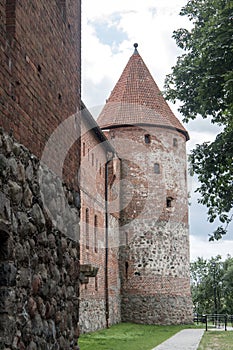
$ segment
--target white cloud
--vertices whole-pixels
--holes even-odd
[[[192,235],[190,237],[190,255],[191,261],[193,261],[197,259],[197,257],[202,257],[208,259],[212,257],[214,257],[218,255],[221,255],[223,259],[226,259],[228,254],[232,256],[233,256],[233,240],[222,240],[214,242],[209,242],[207,238],[205,239],[207,240],[202,240]]]
[[[173,30],[184,25],[188,25],[188,20],[177,15],[182,7],[186,2],[186,0],[176,0],[171,3],[167,0],[147,0],[143,1],[127,0],[103,0],[96,2],[92,0],[86,0],[83,3],[82,47],[83,65],[82,69],[83,79],[83,85],[88,86],[83,89],[83,99],[95,103],[96,99],[88,94],[88,87],[93,91],[92,84],[96,86],[104,81],[111,81],[113,88],[133,51],[133,42],[139,42],[139,51],[142,56],[160,88],[162,89],[165,77],[165,75],[169,73],[171,66],[175,64],[176,58],[179,51],[173,39],[171,38]],[[93,25],[100,23],[106,23],[106,28],[112,25],[125,33],[127,38],[118,44],[117,52],[114,43],[114,39],[112,45],[103,44],[97,34]],[[111,92],[102,85],[102,95],[99,94],[99,100],[98,104],[103,104]],[[118,21],[115,20],[117,14]]]

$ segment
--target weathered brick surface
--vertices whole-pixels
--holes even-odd
[[[8,132],[12,131],[16,139],[30,149],[36,156],[40,158],[46,143],[53,132],[65,119],[77,112],[80,107],[80,94],[81,84],[80,79],[81,67],[80,44],[80,1],[66,0],[66,19],[62,14],[61,2],[56,0],[49,1],[11,1],[1,1],[0,10],[1,21],[0,34],[0,57],[1,61],[0,78],[1,82],[0,99],[0,124]],[[78,167],[77,148],[70,156],[64,170],[67,179],[74,185],[74,169]],[[9,30],[8,24],[15,21],[15,31]],[[58,159],[50,158],[51,166],[56,163]],[[70,135],[63,134],[69,144]],[[68,130],[71,135],[75,130]],[[55,147],[61,147],[58,142]]]
[[[119,193],[113,193],[114,187],[119,180],[120,173],[119,168],[119,160],[116,158],[108,163],[108,197],[109,201],[108,230],[108,251],[106,252],[106,220],[105,214],[106,210],[105,203],[105,167],[108,160],[107,155],[108,151],[107,146],[107,141],[100,140],[93,129],[89,129],[85,122],[82,129],[82,158],[80,170],[81,187],[81,215],[80,258],[81,264],[89,264],[98,267],[98,272],[96,277],[90,278],[88,284],[80,285],[80,328],[81,332],[85,332],[97,330],[120,321],[120,286],[118,262],[119,232],[119,225],[117,216],[119,208]],[[88,210],[88,224],[86,221],[86,210]],[[97,219],[97,227],[95,227],[95,216]],[[106,253],[108,255],[106,268]],[[108,278],[108,281],[106,285],[106,273]],[[112,199],[115,204],[111,207]]]
[[[135,127],[126,127],[112,130],[109,134],[114,134],[113,143],[122,162],[122,177],[126,182],[121,185],[121,225],[120,236],[121,240],[120,257],[120,265],[122,288],[122,320],[150,323],[175,323],[191,322],[192,316],[189,275],[189,247],[186,165],[185,138],[180,132],[159,128],[147,127],[143,128]],[[150,135],[150,143],[145,144],[145,135]],[[154,165],[159,164],[159,173],[155,171]],[[144,304],[146,300],[146,309],[153,311],[146,313]],[[167,199],[171,199],[171,203],[167,203]]]

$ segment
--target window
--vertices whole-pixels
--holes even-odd
[[[90,209],[86,208],[85,217],[85,226],[86,242],[86,249],[89,249],[89,210]]]
[[[150,144],[151,140],[151,136],[148,134],[147,133],[144,137],[145,141],[146,144]]]
[[[95,276],[95,291],[98,291],[98,278],[99,277]]]
[[[91,157],[92,161],[90,162],[92,162],[92,166],[94,166],[94,154],[92,153]]]
[[[13,37],[15,36],[16,20],[16,0],[6,0],[6,30],[7,34]]]
[[[160,165],[157,163],[155,163],[154,166],[154,173],[159,174],[160,174]]]
[[[65,21],[66,19],[66,0],[58,0],[58,4],[62,15],[63,20]]]
[[[94,249],[97,254],[98,251],[98,220],[97,215],[95,215],[94,220]]]
[[[177,138],[173,138],[173,145],[174,147],[178,147],[178,142]]]
[[[85,156],[85,142],[83,142],[83,156]]]
[[[129,264],[126,260],[125,265],[125,277],[127,281],[128,279],[128,272]]]
[[[167,197],[166,202],[167,208],[171,208],[172,207],[172,203],[173,199],[172,197]]]

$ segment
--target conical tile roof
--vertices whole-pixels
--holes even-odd
[[[97,121],[102,129],[107,129],[130,125],[149,125],[158,126],[175,129],[179,131],[185,135],[187,140],[189,139],[187,131],[176,117],[163,97],[158,87],[143,60],[137,50],[137,44],[135,44],[135,49],[134,53],[130,58],[122,74],[114,88],[102,111],[99,116]]]

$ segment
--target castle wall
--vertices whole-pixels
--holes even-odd
[[[35,155],[40,159],[46,143],[53,132],[61,123],[80,109],[81,81],[81,19],[81,1],[67,0],[62,2],[58,0],[44,1],[31,1],[1,0],[0,7],[1,24],[0,31],[1,49],[0,53],[1,63],[0,77],[1,87],[0,122],[5,131],[12,132],[17,140],[28,148]],[[77,186],[77,180],[74,176],[78,161],[77,157],[79,145],[75,144],[76,150],[69,153],[67,163],[65,163],[64,171],[67,181],[74,186]],[[63,145],[69,144],[70,139],[75,139],[79,136],[78,123],[76,129],[71,127],[62,131],[63,142],[60,146],[55,139],[56,149],[60,147],[61,153]],[[56,170],[58,158],[55,152],[51,156],[48,165]]]
[[[73,192],[61,183],[60,179],[47,169],[42,180],[39,179],[39,160],[27,149],[16,141],[6,133],[1,133],[0,140],[0,248],[0,349],[50,349],[55,346],[59,349],[78,349],[77,342],[79,332],[78,325],[79,301],[79,211],[73,199]],[[54,214],[45,204],[41,190],[51,199],[49,205],[53,211],[57,207],[57,214],[56,219],[60,224],[56,225]],[[69,204],[65,210],[60,211],[61,205],[69,200]],[[59,194],[61,186],[63,186],[64,198]],[[59,225],[64,228],[59,230]]]
[[[108,199],[110,204],[111,200],[115,200],[116,204],[109,208],[108,223],[108,244],[106,244],[106,227],[105,184],[107,155],[106,142],[99,140],[93,129],[88,129],[90,128],[83,122],[82,133],[82,158],[80,170],[81,188],[81,215],[80,258],[81,264],[88,264],[98,268],[98,274],[94,277],[89,277],[87,281],[80,286],[80,332],[87,332],[94,331],[119,322],[121,318],[120,313],[120,288],[118,258],[119,246],[119,226],[118,217],[111,214],[111,208],[114,213],[119,209],[119,200],[118,195],[116,200],[113,190],[116,179],[114,172],[116,171],[118,180],[120,175],[119,166],[116,168],[115,161],[110,160],[108,164]],[[107,255],[107,266],[106,263],[106,253]]]
[[[171,324],[176,323],[189,323],[192,319],[192,306],[190,292],[189,269],[189,243],[187,193],[185,137],[177,131],[168,129],[148,127],[141,129],[137,127],[127,127],[110,130],[109,136],[113,137],[112,141],[122,162],[121,210],[120,247],[120,269],[122,285],[122,320],[143,323]],[[145,136],[149,137],[150,142],[145,142]]]
[[[79,297],[79,190],[77,172],[80,160],[80,115],[73,116],[81,107],[81,17],[81,1],[68,0],[34,1],[0,0],[0,57],[1,61],[0,78],[0,124],[1,128],[0,145],[0,248],[0,347],[11,349],[49,349],[53,347],[60,349],[77,349]]]

